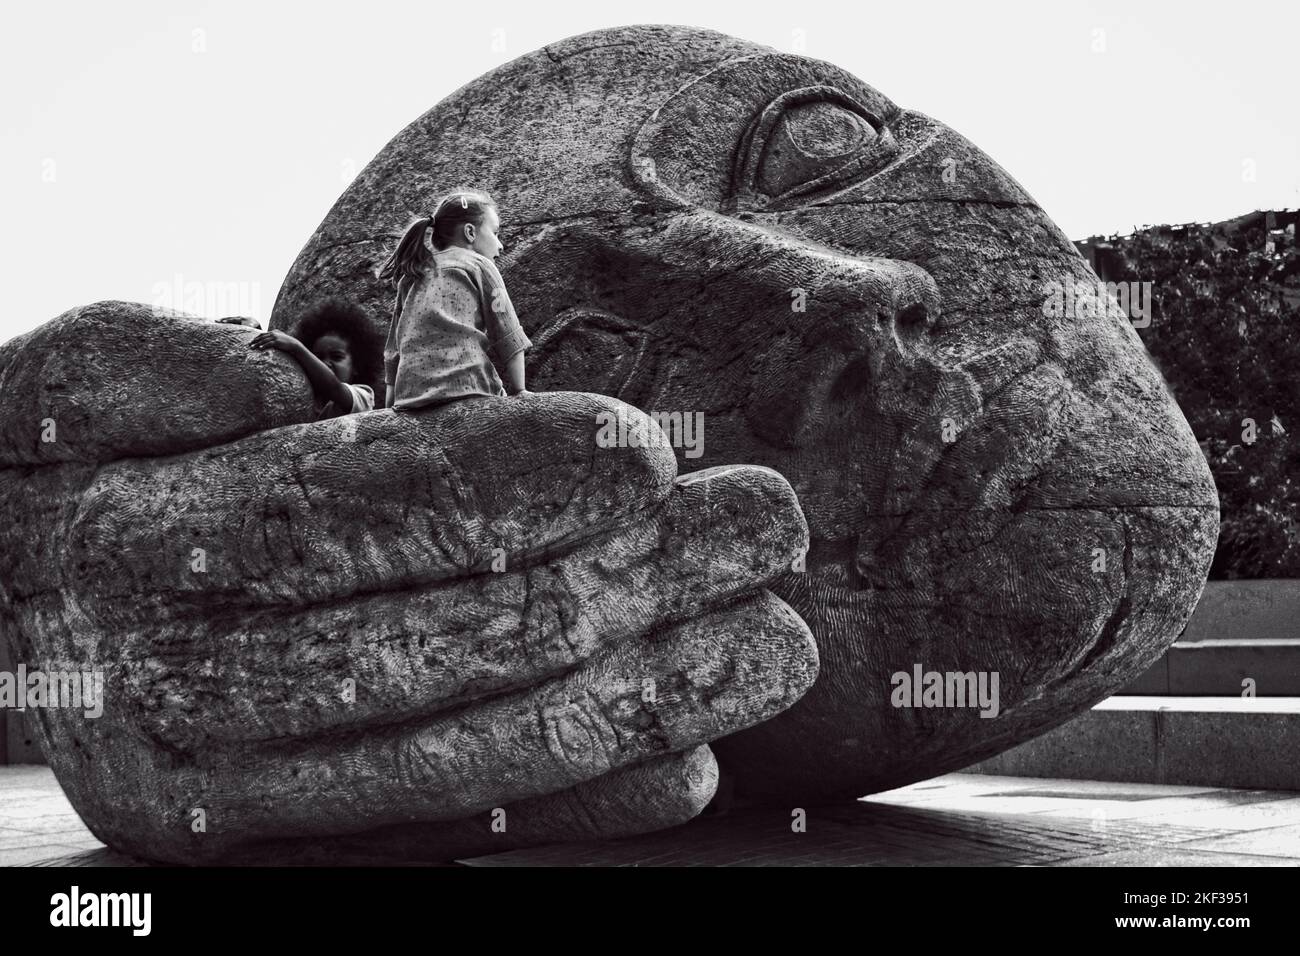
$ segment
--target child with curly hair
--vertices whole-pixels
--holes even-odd
[[[378,335],[373,330],[369,317],[360,307],[338,299],[328,299],[314,304],[297,322],[292,336],[277,329],[255,336],[249,347],[261,350],[273,348],[286,352],[298,362],[310,382],[317,400],[317,415],[326,418],[372,410],[375,405],[373,387],[365,382],[377,382],[380,377],[382,353]]]

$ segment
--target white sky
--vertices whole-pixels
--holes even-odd
[[[502,62],[565,37],[602,27],[639,22],[681,23],[713,28],[788,51],[802,30],[805,54],[843,66],[902,105],[933,115],[969,137],[1011,172],[1073,239],[1150,223],[1219,220],[1259,208],[1300,207],[1297,29],[1300,6],[1292,2],[956,2],[809,0],[757,8],[753,0],[669,0],[626,7],[594,2],[288,2],[149,0],[137,3],[6,3],[0,21],[0,178],[6,308],[0,311],[0,342],[77,305],[110,298],[150,302],[187,284],[239,284],[241,307],[196,311],[241,312],[265,321],[288,266],[348,181],[396,132],[451,91]],[[207,50],[194,52],[197,29]]]

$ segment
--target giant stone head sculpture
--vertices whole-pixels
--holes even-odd
[[[719,760],[748,798],[803,804],[890,788],[966,765],[1063,722],[1138,674],[1174,639],[1195,603],[1215,544],[1218,501],[1195,439],[1128,322],[1106,312],[1044,308],[1049,288],[1097,279],[1035,202],[980,150],[940,123],[900,107],[837,67],[702,30],[643,25],[580,36],[511,62],[457,91],[397,136],[346,191],[291,268],[271,323],[285,328],[311,299],[333,294],[368,306],[382,329],[391,301],[373,274],[406,224],[452,187],[484,187],[500,204],[507,250],[500,266],[530,338],[529,397],[480,399],[419,416],[382,410],[317,422],[307,381],[292,359],[247,348],[254,332],[122,302],[81,306],[0,348],[0,634],[17,660],[103,673],[103,713],[39,707],[33,725],[72,804],[105,843],[170,861],[433,858],[550,841],[626,835],[690,820],[714,795]],[[683,447],[603,445],[600,419],[616,412],[645,435],[651,412],[704,423]],[[918,673],[963,675],[934,695],[906,685]]]
[[[311,298],[333,293],[366,305],[383,328],[393,302],[373,275],[404,226],[451,189],[469,185],[492,193],[503,214],[501,269],[534,347],[528,357],[530,388],[602,392],[649,411],[704,415],[703,455],[677,453],[681,472],[733,462],[771,466],[795,489],[812,534],[805,570],[791,570],[772,587],[811,625],[822,667],[813,689],[783,714],[712,745],[744,794],[771,799],[857,796],[959,768],[1047,730],[1108,695],[1145,669],[1178,634],[1197,599],[1217,540],[1217,497],[1194,436],[1128,321],[1100,309],[1073,315],[1043,307],[1053,284],[1098,281],[1052,220],[1002,168],[957,132],[890,99],[837,66],[700,29],[642,25],[581,35],[511,61],[459,89],[403,130],[353,181],[302,250],[279,296],[271,324],[286,327]],[[920,670],[998,675],[999,708],[904,706],[897,689]]]

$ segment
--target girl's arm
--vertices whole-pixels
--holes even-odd
[[[249,347],[261,350],[272,348],[281,350],[293,357],[304,371],[318,400],[323,403],[332,401],[337,409],[341,409],[345,414],[351,411],[353,403],[352,392],[345,384],[339,381],[332,371],[298,340],[280,330],[271,330],[255,337]]]
[[[514,354],[505,364],[507,384],[507,392],[512,395],[525,391],[525,353],[522,349]]]
[[[508,394],[525,393],[524,352],[531,344],[518,319],[499,272],[490,259],[481,256],[481,276],[480,283],[481,305],[488,329],[488,337],[498,364],[504,367]]]

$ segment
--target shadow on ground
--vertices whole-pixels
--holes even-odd
[[[1300,792],[1245,790],[954,774],[847,804],[824,807],[743,809],[699,818],[684,826],[635,838],[580,844],[563,844],[457,860],[470,866],[1023,866],[1300,865]],[[98,844],[76,817],[47,767],[0,768],[0,865],[87,866],[147,865]]]

